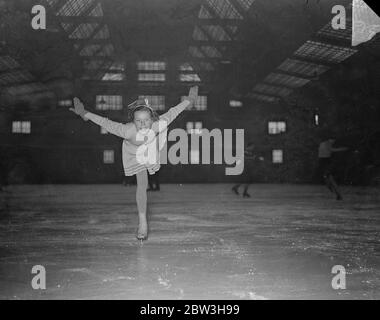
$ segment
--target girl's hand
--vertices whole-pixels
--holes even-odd
[[[82,117],[83,120],[87,121],[88,119],[84,117],[85,113],[87,113],[87,112],[84,108],[84,107],[83,103],[79,100],[80,99],[76,97],[73,99],[74,107],[75,108],[70,108],[69,110]]]
[[[188,97],[186,99],[191,102],[191,106],[194,106],[197,101],[198,97],[198,86],[194,86],[190,88]]]

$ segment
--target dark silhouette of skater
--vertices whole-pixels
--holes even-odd
[[[249,143],[244,151],[244,170],[242,175],[244,182],[237,184],[233,186],[232,191],[237,195],[239,195],[239,187],[243,184],[243,198],[248,198],[251,196],[248,192],[249,187],[253,182],[255,180],[255,176],[254,172],[260,169],[261,165],[258,164],[264,160],[264,158],[255,154],[254,153],[255,146],[253,143]]]
[[[332,156],[334,152],[340,152],[348,150],[346,147],[336,148],[333,147],[335,140],[334,138],[330,138],[320,143],[318,152],[319,164],[319,172],[322,177],[324,182],[328,188],[331,192],[335,193],[337,201],[343,199],[332,173],[333,169],[332,162]]]

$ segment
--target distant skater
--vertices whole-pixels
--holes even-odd
[[[328,188],[331,192],[335,193],[337,201],[343,199],[332,173],[332,156],[334,152],[341,152],[349,149],[345,147],[338,148],[334,148],[335,139],[331,138],[320,143],[318,152],[319,162],[319,173],[322,177],[324,182]]]
[[[236,184],[232,189],[233,192],[237,195],[239,195],[239,190],[240,186],[243,186],[243,196],[244,198],[248,198],[251,196],[248,192],[249,187],[254,181],[254,172],[258,169],[254,167],[256,161],[260,161],[260,162],[264,160],[263,157],[259,157],[258,155],[254,154],[255,145],[253,143],[249,143],[251,144],[248,144],[244,151],[244,169],[242,175],[242,183]]]
[[[196,101],[198,97],[198,86],[190,88],[189,95],[180,103],[177,106],[170,108],[168,112],[160,116],[151,108],[146,100],[138,100],[129,105],[129,110],[128,123],[118,123],[85,110],[83,105],[78,98],[74,98],[74,108],[69,109],[78,115],[80,115],[85,121],[89,120],[102,127],[111,133],[124,139],[122,146],[122,155],[124,171],[125,176],[136,176],[137,180],[136,199],[139,221],[136,238],[142,241],[147,239],[148,235],[147,208],[147,199],[148,173],[151,175],[157,172],[160,168],[159,143],[161,135],[167,135],[167,129],[170,123],[181,113],[187,108],[190,108]]]

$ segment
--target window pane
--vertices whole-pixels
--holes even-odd
[[[96,109],[99,110],[121,110],[122,108],[122,96],[114,95],[97,95],[96,98]]]
[[[193,73],[189,73],[187,74],[180,74],[179,77],[180,81],[183,82],[200,82],[201,80],[198,74]]]
[[[198,96],[198,99],[194,106],[193,106],[191,110],[203,111],[207,110],[207,96]],[[186,96],[181,96],[181,101],[185,100],[188,97]]]
[[[31,132],[31,122],[29,121],[13,121],[12,124],[12,133],[17,133],[30,134]]]
[[[105,150],[103,155],[103,159],[105,164],[110,164],[114,163],[114,151],[112,150]]]
[[[124,78],[123,74],[121,73],[107,73],[102,77],[102,81],[122,81]]]
[[[24,133],[29,134],[31,131],[31,125],[30,121],[25,121],[21,123],[21,132]]]
[[[198,129],[202,129],[202,122],[196,122],[195,124],[195,128]]]
[[[183,63],[185,64],[180,65],[179,69],[182,71],[194,71],[192,66],[188,63]]]
[[[165,96],[153,95],[141,95],[140,94],[139,99],[148,99],[148,102],[150,106],[151,106],[153,110],[160,111],[165,110]]]
[[[319,126],[319,115],[317,114],[315,114],[315,119],[314,119],[316,127],[317,126]]]
[[[276,121],[272,121],[268,122],[268,133],[271,134],[278,134],[286,132],[286,124],[284,121],[274,122]]]
[[[240,101],[234,100],[230,100],[229,105],[230,103],[230,107],[242,107],[242,102]]]
[[[273,163],[283,163],[283,151],[281,150],[273,150],[272,153],[272,159]]]
[[[12,132],[15,133],[20,133],[21,131],[21,122],[19,121],[13,121],[12,126]]]
[[[141,81],[165,81],[166,79],[166,77],[164,73],[139,73],[138,76],[138,80]]]
[[[186,126],[187,130],[187,133],[190,134],[192,133],[194,127],[194,123],[192,122],[187,122]]]
[[[203,127],[202,122],[198,121],[200,122],[196,122],[195,125],[195,134],[200,134],[202,133],[202,129]]]
[[[58,102],[58,106],[66,107],[71,106],[72,106],[72,100],[68,99],[64,100],[59,100]]]
[[[138,66],[137,64],[138,70],[153,71],[157,71],[166,70],[166,63],[161,61],[140,61],[142,62],[138,62]]]

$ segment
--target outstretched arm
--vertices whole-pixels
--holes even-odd
[[[122,138],[127,139],[130,137],[131,128],[131,124],[124,124],[112,121],[107,118],[99,116],[84,109],[83,103],[79,99],[75,97],[73,100],[74,104],[74,108],[70,108],[70,111],[72,111],[78,115],[80,115],[84,121],[90,120],[96,124],[104,128],[109,132]]]
[[[182,102],[175,106],[169,109],[167,112],[160,116],[160,123],[159,125],[156,121],[155,125],[156,124],[152,129],[156,132],[160,132],[166,129],[169,124],[175,120],[175,118],[187,108],[195,104],[198,98],[198,86],[195,86],[190,88],[189,95]],[[162,121],[164,121],[164,125],[162,125]]]

